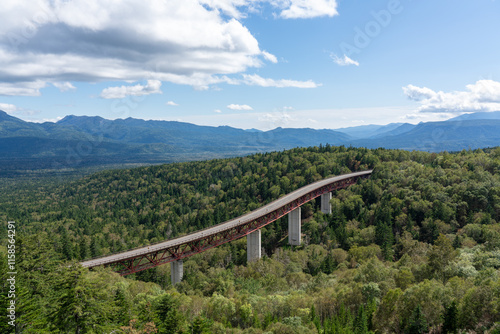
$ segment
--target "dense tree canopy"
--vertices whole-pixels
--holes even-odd
[[[13,184],[3,180],[0,197],[0,217],[2,221],[15,220],[18,225],[18,333],[326,333],[368,333],[372,332],[421,333],[433,332],[454,333],[465,330],[480,332],[500,329],[500,170],[500,149],[439,153],[412,152],[393,150],[334,147],[326,146],[252,155],[247,157],[104,171],[69,182],[49,181]],[[332,215],[321,214],[316,200],[302,206],[304,245],[292,249],[286,245],[287,221],[282,219],[264,228],[262,240],[265,256],[255,263],[246,263],[246,241],[242,239],[184,260],[184,280],[174,288],[170,285],[169,266],[162,266],[124,278],[105,269],[85,270],[76,264],[80,260],[171,238],[221,222],[254,209],[308,183],[330,176],[372,168],[374,172],[371,178],[332,195]],[[6,248],[3,242],[0,260],[2,279],[5,283]],[[6,287],[3,282],[0,304],[4,304]],[[10,329],[1,324],[0,331],[8,333]]]

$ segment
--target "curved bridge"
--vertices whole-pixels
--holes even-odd
[[[260,208],[236,218],[184,236],[150,245],[86,261],[79,263],[84,267],[90,268],[101,265],[113,266],[113,270],[122,275],[126,275],[167,263],[172,262],[172,284],[178,283],[182,278],[182,259],[234,240],[247,236],[247,257],[249,261],[255,260],[261,257],[261,244],[260,229],[289,213],[289,243],[293,245],[301,245],[300,206],[322,195],[321,210],[325,213],[331,213],[330,199],[332,191],[344,188],[356,183],[358,179],[370,177],[372,170],[368,170],[329,178],[310,184],[292,192]]]

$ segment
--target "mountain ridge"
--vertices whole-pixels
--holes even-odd
[[[212,127],[174,121],[141,120],[133,118],[110,120],[97,116],[81,116],[69,115],[55,123],[48,122],[43,124],[26,122],[4,113],[0,122],[0,158],[2,162],[1,170],[7,168],[38,168],[39,159],[51,159],[56,162],[51,165],[63,165],[67,167],[77,167],[83,165],[94,165],[113,159],[130,163],[151,163],[181,161],[246,155],[252,153],[275,151],[302,146],[316,146],[323,142],[338,146],[346,143],[350,137],[334,130],[288,129],[278,128],[268,131],[248,131],[227,126]],[[27,159],[33,160],[29,167],[23,166]],[[22,159],[23,163],[19,165],[15,159]]]
[[[21,159],[25,163],[28,158],[33,160],[32,168],[37,169],[41,159],[50,159],[69,168],[83,164],[94,165],[100,164],[104,161],[121,161],[129,163],[155,163],[235,156],[241,156],[253,153],[277,151],[299,147],[317,146],[326,144],[373,148],[380,148],[432,151],[456,151],[489,147],[500,145],[500,114],[486,114],[482,113],[462,115],[467,117],[438,122],[428,122],[415,125],[407,123],[391,123],[387,125],[369,125],[339,129],[283,128],[279,127],[268,131],[238,129],[228,126],[202,126],[189,123],[174,121],[146,120],[131,118],[110,120],[97,116],[83,116],[69,115],[56,122],[34,123],[24,121],[0,110],[0,159],[3,165],[0,170],[7,168],[28,168],[15,161]],[[485,120],[480,117],[493,117]],[[363,132],[365,137],[359,137]]]

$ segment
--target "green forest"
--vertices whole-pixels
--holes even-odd
[[[103,171],[74,179],[41,178],[33,180],[0,179],[0,219],[2,223],[0,262],[0,333],[184,333],[271,334],[300,333],[500,333],[500,148],[446,153],[340,147],[326,145],[232,158]],[[368,169],[374,169],[372,176],[348,188],[333,193],[331,215],[320,213],[318,199],[302,206],[303,245],[292,247],[287,244],[287,217],[262,228],[263,259],[247,264],[245,238],[185,259],[183,281],[173,287],[170,282],[170,264],[122,277],[107,268],[88,270],[78,265],[79,261],[177,237],[242,215],[309,183],[328,177]],[[16,221],[16,329],[7,323],[7,221]]]

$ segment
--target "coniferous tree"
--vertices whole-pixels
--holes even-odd
[[[67,260],[71,260],[73,257],[74,256],[73,251],[73,247],[68,235],[65,229],[63,234],[61,242],[62,244],[62,253],[65,257]]]
[[[130,316],[131,306],[126,294],[126,287],[122,285],[123,286],[118,286],[114,300],[116,307],[117,312],[115,318],[118,324],[127,325],[131,319]]]
[[[321,271],[325,273],[326,274],[331,274],[336,268],[337,262],[336,264],[335,260],[332,255],[331,252],[329,252],[322,262],[321,265]]]
[[[52,312],[49,316],[50,323],[54,331],[82,333],[104,332],[110,329],[109,319],[111,319],[116,312],[116,308],[110,288],[109,274],[101,270],[90,273],[76,263],[62,265],[58,274],[54,279],[54,293],[53,300],[54,308]]]
[[[190,329],[189,333],[192,334],[206,334],[210,333],[210,325],[209,321],[205,318],[201,316],[197,316],[193,321],[191,325],[190,324]]]
[[[320,321],[319,317],[316,312],[314,304],[313,303],[310,309],[310,319],[313,324],[314,324],[318,331],[319,333],[320,329],[321,325],[320,326]]]
[[[408,334],[423,334],[428,332],[428,327],[427,322],[423,313],[420,305],[418,305],[414,310],[409,320],[407,329],[405,332]]]
[[[83,260],[87,258],[88,254],[88,248],[86,240],[84,237],[81,237],[79,249],[80,253],[80,259]]]
[[[93,238],[92,238],[90,246],[90,253],[92,258],[99,256],[100,254],[96,239],[95,237]]]
[[[183,320],[182,315],[179,311],[178,306],[178,302],[174,299],[172,295],[165,293],[159,297],[156,304],[154,308],[156,317],[158,321],[159,334],[171,334],[178,333],[181,329],[181,325]]]
[[[354,329],[356,334],[364,334],[368,333],[368,320],[365,309],[363,305],[360,305],[358,311],[357,315],[354,322]]]
[[[392,247],[394,243],[394,237],[392,229],[392,219],[390,209],[386,201],[382,201],[379,209],[375,213],[375,233],[376,243],[382,248],[383,255],[386,260],[392,260],[393,252]]]
[[[457,305],[455,301],[452,301],[452,302],[449,306],[445,308],[443,319],[443,328],[442,326],[443,333],[452,333],[454,334],[458,332],[458,310]]]
[[[53,245],[45,233],[39,233],[34,235],[19,237],[16,242],[16,270],[18,274],[16,276],[16,331],[20,332],[27,331],[38,332],[43,333],[48,331],[49,324],[47,320],[48,314],[54,307],[51,298],[54,294],[54,285],[51,281],[55,269],[61,261],[62,255],[55,252]]]

